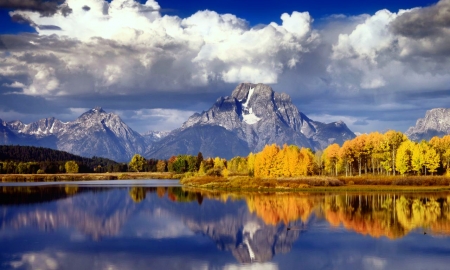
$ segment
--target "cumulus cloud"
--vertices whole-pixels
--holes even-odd
[[[69,107],[85,108],[94,103],[117,111],[140,110],[144,115],[129,116],[128,120],[138,122],[137,117],[144,118],[157,112],[148,110],[163,109],[185,121],[192,111],[207,109],[219,95],[227,95],[240,82],[271,83],[275,91],[288,93],[304,113],[345,116],[353,122],[361,121],[379,111],[380,103],[393,104],[412,103],[415,115],[433,106],[432,97],[448,91],[450,83],[450,35],[448,13],[450,0],[442,0],[433,6],[396,11],[381,10],[373,14],[364,14],[352,16],[336,15],[318,19],[319,23],[313,25],[313,19],[308,12],[294,11],[280,15],[281,23],[252,26],[244,19],[231,14],[222,14],[209,10],[199,11],[186,18],[161,14],[162,8],[158,2],[151,0],[141,3],[131,0],[69,0],[64,1],[46,1],[55,6],[52,16],[44,16],[37,8],[13,7],[10,15],[14,20],[31,24],[38,34],[6,35],[0,36],[0,84],[20,83],[23,96],[36,97],[56,101]],[[397,116],[398,109],[386,108],[379,116],[385,118]],[[157,123],[176,123],[166,116],[146,118]],[[336,103],[336,99],[344,103],[357,102],[365,105],[344,109]],[[60,10],[66,5],[73,11],[68,15]],[[417,93],[421,93],[423,103],[416,103]],[[6,93],[13,88],[4,86],[0,90]],[[363,128],[375,127],[374,120]],[[147,128],[158,129],[155,125],[147,124]],[[0,109],[6,110],[7,104],[0,104]],[[191,104],[201,102],[203,107]],[[26,0],[35,3],[44,2]]]
[[[16,81],[10,84],[4,83],[3,86],[11,88],[24,88],[25,86],[25,85],[19,82]]]
[[[393,32],[409,38],[418,38],[418,39],[448,34],[448,30],[450,27],[450,0],[441,0],[435,5],[428,7],[415,9],[398,17],[391,25]]]
[[[364,22],[357,25],[351,33],[339,35],[337,42],[332,47],[332,60],[328,67],[328,71],[336,88],[345,91],[375,90],[409,92],[436,90],[447,90],[450,82],[450,24],[446,23],[449,18],[448,12],[450,5],[450,0],[443,0],[434,5],[429,7],[398,11],[397,13],[386,10],[382,10],[367,18]]]
[[[280,74],[286,69],[294,68],[302,59],[302,55],[314,47],[319,39],[318,35],[311,27],[312,19],[307,12],[302,13],[282,14],[282,25],[273,23],[257,29],[249,27],[246,21],[231,14],[221,14],[207,10],[198,12],[184,19],[174,16],[161,16],[159,3],[150,0],[143,4],[130,0],[115,0],[111,2],[92,0],[67,0],[65,4],[70,6],[73,11],[69,16],[59,13],[43,18],[39,12],[18,10],[11,12],[11,16],[19,20],[32,22],[39,36],[23,38],[30,40],[23,50],[19,50],[8,44],[8,37],[4,42],[11,53],[0,68],[0,75],[11,75],[15,69],[18,74],[28,75],[24,94],[49,96],[78,94],[92,92],[112,93],[135,92],[148,92],[152,89],[169,90],[204,86],[216,81],[235,83],[246,81],[269,83],[276,83]],[[51,61],[35,63],[32,58],[46,58]]]

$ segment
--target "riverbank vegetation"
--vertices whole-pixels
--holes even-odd
[[[77,181],[100,180],[121,180],[144,179],[179,179],[183,177],[183,175],[174,173],[166,172],[162,173],[146,172],[139,173],[131,172],[124,173],[80,173],[48,174],[8,174],[0,175],[0,180],[3,182],[49,182],[72,181]]]
[[[316,151],[291,145],[278,146],[274,144],[265,146],[260,153],[251,153],[246,157],[235,157],[229,160],[218,157],[204,158],[200,151],[197,156],[187,155],[173,156],[167,160],[148,159],[136,154],[128,164],[95,157],[89,159],[50,149],[14,146],[2,151],[0,157],[0,173],[9,175],[1,177],[3,181],[54,181],[95,179],[125,179],[119,176],[125,173],[136,172],[139,178],[184,178],[182,182],[185,185],[215,188],[242,188],[293,189],[309,187],[326,187],[375,185],[402,186],[450,186],[450,134],[441,138],[435,137],[429,141],[413,142],[399,131],[389,131],[383,134],[376,132],[358,136],[342,145],[332,144],[322,151]],[[93,173],[116,172],[116,174],[80,175],[72,174],[77,171],[81,173],[95,172]],[[19,174],[22,176],[15,176],[11,174]],[[30,173],[32,176],[23,176]],[[33,174],[43,174],[38,176]]]
[[[236,157],[228,161],[217,158],[213,160],[208,164],[202,161],[197,172],[190,174],[181,182],[186,185],[213,188],[237,189],[256,188],[272,188],[276,189],[313,187],[320,186],[350,186],[354,185],[387,186],[449,186],[450,136],[434,137],[430,141],[412,142],[402,132],[390,131],[383,134],[376,132],[368,134],[364,134],[345,142],[341,147],[337,144],[332,144],[322,151],[313,152],[311,149],[285,145],[281,147],[274,145],[266,145],[260,153],[251,153],[246,157]]]

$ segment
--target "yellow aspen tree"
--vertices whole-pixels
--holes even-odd
[[[255,154],[253,154],[252,152],[248,155],[247,160],[247,166],[249,174],[249,175],[253,176],[254,174],[255,158]]]
[[[314,155],[310,148],[301,148],[300,150],[300,154],[303,158],[303,162],[302,160],[304,170],[303,171],[304,173],[303,176],[312,175],[314,171]]]
[[[383,143],[384,139],[383,135],[377,132],[374,132],[370,134],[369,139],[369,147],[373,147],[372,150],[371,158],[372,168],[373,174],[375,171],[375,167],[377,170],[378,174],[380,174],[381,167],[381,163],[380,162],[383,156],[384,150]]]
[[[447,136],[442,137],[441,141],[440,139],[441,145],[442,157],[441,159],[444,168],[445,167],[448,171],[450,167],[450,135],[445,135]]]
[[[361,177],[362,165],[363,160],[365,157],[365,144],[367,137],[367,135],[363,134],[364,135],[357,136],[357,137],[353,139],[351,144],[355,158],[358,164],[359,177],[360,175]]]
[[[339,157],[342,163],[345,168],[346,176],[348,176],[350,171],[351,176],[351,172],[350,170],[353,160],[352,141],[345,141],[342,147],[340,148],[339,153]]]
[[[423,141],[420,143],[415,143],[414,146],[412,156],[412,170],[416,172],[417,174],[421,174],[422,172],[422,170],[425,164],[425,160],[426,146],[423,142]]]
[[[273,167],[271,174],[272,174],[272,177],[280,177],[285,176],[284,172],[285,166],[285,161],[286,163],[285,156],[285,151],[282,150],[284,150],[286,145],[285,146],[284,144],[283,149],[279,150],[277,154],[275,155]]]
[[[271,177],[275,170],[275,158],[279,150],[278,146],[274,144],[270,145],[266,145],[263,150],[259,153],[257,155],[255,159],[255,176],[260,177]]]
[[[396,167],[402,176],[403,175],[408,172],[411,171],[412,167],[412,151],[414,147],[414,143],[412,143],[412,142],[408,140],[401,143],[397,150],[396,161]]]
[[[288,147],[289,171],[292,177],[297,177],[301,175],[301,162],[302,162],[301,158],[300,150],[297,146],[293,145],[292,145]]]
[[[321,150],[319,150],[314,153],[314,164],[316,168],[319,175],[322,175],[323,163],[323,151]]]
[[[289,170],[289,165],[288,152],[288,148],[286,144],[284,144],[283,147],[278,154],[279,155],[281,156],[282,160],[281,176],[286,177],[291,177]]]
[[[428,171],[432,173],[432,175],[436,172],[438,167],[439,167],[440,162],[440,158],[438,153],[437,152],[434,147],[430,146],[429,146],[425,154],[425,166],[428,170]]]
[[[248,167],[248,160],[245,158],[241,158],[241,159],[238,165],[238,172],[241,173],[247,173],[249,172]]]
[[[387,146],[389,146],[389,150],[391,151],[392,169],[393,174],[394,176],[396,171],[395,166],[395,157],[397,149],[403,141],[405,141],[407,138],[404,134],[398,131],[390,130],[384,134],[385,141]]]
[[[339,152],[340,147],[339,145],[335,143],[327,147],[327,152],[326,150],[327,155],[328,156],[326,156],[332,166],[333,166],[335,173],[336,177],[338,174],[338,170]]]

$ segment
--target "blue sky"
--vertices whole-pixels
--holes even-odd
[[[275,91],[288,93],[299,110],[314,120],[326,122],[342,120],[355,132],[384,131],[391,128],[404,131],[428,110],[437,107],[447,107],[450,101],[450,0],[432,1],[421,0],[403,1],[261,1],[180,1],[176,0],[144,1],[123,0],[105,1],[101,0],[31,1],[10,0],[0,4],[0,118],[7,121],[18,119],[28,122],[52,116],[65,120],[72,120],[91,107],[102,106],[105,110],[118,113],[132,128],[140,132],[148,130],[170,130],[178,127],[193,113],[208,109],[218,97],[228,95],[241,82],[265,83],[271,85]]]

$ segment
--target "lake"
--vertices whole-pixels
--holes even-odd
[[[53,184],[49,183],[0,184],[0,269],[240,269],[450,269],[450,193],[332,193],[268,193],[248,192],[244,193],[210,192],[183,189],[175,180],[119,180],[111,181],[73,182]]]

